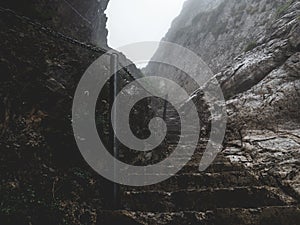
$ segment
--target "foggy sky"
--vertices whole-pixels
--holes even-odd
[[[108,43],[110,47],[117,48],[134,42],[147,41],[160,41],[167,32],[170,27],[172,20],[177,16],[178,16],[185,0],[110,0],[106,13],[108,17],[107,27],[109,32],[108,37]]]

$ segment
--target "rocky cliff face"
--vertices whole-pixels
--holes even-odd
[[[63,0],[59,1],[55,0],[41,0],[35,1],[31,0],[27,1],[13,0],[3,0],[0,7],[9,8],[29,17],[41,22],[46,25],[53,27],[56,30],[73,37],[82,41],[88,42],[105,47],[107,46],[107,35],[106,24],[107,18],[104,12],[108,4],[109,0],[88,0],[84,1],[76,0]]]
[[[191,0],[186,2],[181,14],[173,23],[171,28],[163,40],[177,43],[197,53],[210,67],[220,84],[227,102],[230,121],[241,121],[242,126],[249,126],[254,124],[264,126],[276,124],[280,121],[286,122],[298,120],[299,100],[299,11],[300,5],[298,1],[228,1],[224,0],[208,1],[195,1]],[[149,64],[144,71],[150,75],[159,73],[179,83],[191,92],[197,87],[191,86],[190,82],[186,82],[188,78],[177,70],[163,65]],[[168,57],[174,53],[159,48],[153,58],[154,60],[163,57]],[[200,65],[187,65],[190,71],[198,71],[200,77],[201,71]],[[196,99],[200,94],[196,92],[192,99]],[[180,57],[175,57],[180,61]]]
[[[193,51],[201,57],[203,61],[207,63],[213,73],[217,73],[224,67],[231,64],[236,56],[242,53],[247,52],[264,43],[266,34],[273,24],[284,12],[291,3],[283,0],[270,1],[268,0],[259,1],[253,0],[248,1],[244,0],[216,0],[212,1],[204,0],[188,0],[185,4],[181,13],[172,24],[171,28],[162,40],[176,43]],[[180,73],[163,65],[150,65],[145,69],[145,73],[149,75],[154,74],[164,74],[190,89],[196,88],[185,84],[186,77],[181,75]],[[159,48],[153,57],[154,60],[176,54]],[[202,70],[196,65],[188,65],[189,71]],[[181,57],[177,57],[179,61]]]
[[[228,119],[228,134],[226,139],[224,152],[232,162],[244,163],[246,167],[267,182],[271,179],[299,198],[299,164],[299,143],[300,77],[299,57],[300,45],[300,1],[228,1],[224,0],[216,1],[197,1],[189,0],[185,5],[180,16],[173,23],[171,28],[163,40],[177,43],[197,53],[210,67],[221,86],[226,100]],[[180,84],[191,92],[198,88],[187,82],[188,76],[164,65],[151,64],[146,67],[145,72],[149,75],[162,74]],[[202,109],[203,88],[199,88],[190,98]],[[153,58],[154,60],[174,54],[159,48]],[[187,66],[192,71],[198,71],[201,77],[201,67],[192,64]]]

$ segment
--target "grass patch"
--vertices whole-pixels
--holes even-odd
[[[286,12],[293,2],[293,0],[291,0],[289,1],[285,4],[279,7],[276,12],[276,17],[278,18],[284,15],[285,11]]]
[[[256,41],[252,41],[249,43],[248,44],[245,49],[245,50],[243,51],[248,52],[252,50],[258,46],[257,42]]]

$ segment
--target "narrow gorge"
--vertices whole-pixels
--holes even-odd
[[[1,170],[0,191],[0,224],[10,225],[31,224],[53,224],[144,225],[224,225],[300,225],[300,1],[293,0],[186,0],[180,14],[174,21],[162,41],[174,43],[190,50],[199,56],[211,71],[206,83],[200,86],[186,73],[174,67],[154,62],[164,59],[175,59],[181,62],[184,56],[160,46],[147,66],[140,70],[134,64],[118,70],[119,84],[121,88],[140,78],[158,76],[170,79],[185,88],[190,97],[181,102],[180,108],[184,110],[191,102],[197,106],[201,125],[199,141],[192,159],[175,175],[161,183],[140,187],[119,185],[119,207],[113,205],[113,183],[102,177],[90,167],[78,150],[72,128],[72,104],[77,86],[88,67],[97,59],[111,50],[118,55],[121,64],[127,64],[131,61],[123,54],[108,47],[107,17],[105,12],[110,0],[40,0],[36,1],[4,0],[0,4],[0,39],[2,43],[0,54],[0,166]],[[159,147],[153,150],[141,153],[119,144],[120,161],[136,166],[143,166],[157,163],[170,156],[181,138],[179,114],[171,104],[159,98],[146,98],[137,103],[130,113],[130,129],[139,139],[146,139],[149,135],[149,121],[156,116],[166,120],[167,135]],[[227,118],[226,132],[221,151],[206,171],[199,171],[199,164],[209,139],[213,118],[204,93],[209,89],[211,80],[217,80],[224,95]],[[95,122],[102,141],[109,147],[111,98],[111,79],[105,85],[97,101]],[[204,68],[192,62],[185,62],[186,71],[203,76]],[[110,74],[110,57],[104,57],[99,69],[99,76]],[[141,85],[123,94],[132,97],[144,91],[145,87]],[[188,153],[182,152],[170,167],[189,159]],[[138,175],[133,173],[129,179],[137,179]],[[219,102],[214,102],[214,107],[219,107]]]

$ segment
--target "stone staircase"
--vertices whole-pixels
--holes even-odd
[[[200,139],[199,144],[194,156],[190,161],[178,174],[163,182],[154,185],[143,187],[122,187],[121,200],[121,209],[116,211],[103,211],[99,213],[98,220],[99,224],[108,225],[143,225],[198,225],[275,225],[300,225],[300,210],[299,203],[288,194],[275,185],[265,183],[249,171],[244,168],[242,164],[233,164],[221,153],[205,172],[198,172],[198,166],[206,141]],[[168,133],[173,134],[167,139],[168,147],[176,146],[176,134],[178,137],[178,119],[172,111],[168,111],[168,116],[167,123],[171,122],[171,128]],[[179,157],[185,157],[184,154]]]

